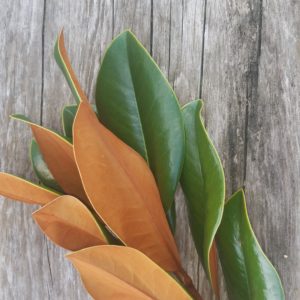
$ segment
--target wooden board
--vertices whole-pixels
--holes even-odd
[[[33,178],[28,155],[28,151],[31,135],[29,129],[23,124],[9,119],[9,115],[16,112],[26,114],[36,122],[40,122],[42,77],[42,39],[43,5],[38,1],[1,1],[1,20],[0,33],[1,39],[0,66],[0,120],[1,124],[0,137],[0,168],[26,178]],[[36,209],[16,202],[5,201],[1,196],[0,205],[0,222],[1,226],[0,237],[0,299],[48,299],[51,286],[51,277],[48,262],[45,238],[40,234],[30,215]]]
[[[300,1],[288,1],[284,3],[278,0],[264,3],[262,16],[261,47],[258,68],[258,79],[256,95],[249,104],[248,125],[246,137],[247,147],[246,180],[246,188],[248,199],[248,207],[253,225],[263,248],[281,275],[286,294],[286,299],[300,299],[300,237],[299,233],[300,209],[300,187],[299,183],[300,173],[300,17]]]
[[[33,178],[27,152],[31,136],[27,127],[7,118],[13,112],[23,113],[50,128],[60,129],[60,111],[64,104],[73,103],[71,93],[53,58],[53,47],[58,32],[64,26],[67,47],[75,70],[90,99],[94,102],[94,88],[100,60],[106,47],[113,37],[126,28],[132,29],[151,53],[169,79],[182,104],[199,97],[205,99],[205,119],[209,132],[219,151],[225,170],[228,196],[239,187],[245,186],[248,206],[251,221],[263,248],[281,274],[288,300],[300,299],[298,283],[300,279],[300,239],[299,235],[300,203],[300,127],[300,2],[291,0],[286,1],[248,0],[243,1],[171,0],[154,1],[149,0],[29,1],[14,0],[9,2],[0,0],[1,7],[0,97],[0,169],[28,178]],[[65,251],[54,246],[44,238],[29,216],[35,208],[0,199],[0,300],[19,299],[88,299],[87,295],[81,284],[79,277],[64,257]],[[176,237],[184,265],[205,299],[214,299],[198,259],[188,227],[183,194],[178,188],[177,199],[178,223]],[[222,299],[227,299],[224,284],[222,284]]]
[[[219,152],[224,167],[226,180],[226,196],[228,197],[239,188],[244,186],[246,173],[245,156],[247,152],[246,136],[247,120],[247,106],[255,97],[258,76],[257,65],[260,24],[260,15],[261,9],[259,1],[218,1],[208,1],[206,9],[206,16],[203,63],[203,73],[201,90],[205,105],[205,119],[208,130]],[[224,281],[221,280],[223,293],[225,293]]]

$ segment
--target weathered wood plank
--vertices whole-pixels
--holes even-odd
[[[112,20],[113,8],[112,1],[68,1],[46,1],[44,35],[44,77],[42,121],[45,126],[59,130],[61,129],[60,111],[65,104],[75,103],[68,86],[64,78],[53,57],[53,50],[55,41],[60,30],[64,27],[66,46],[70,56],[72,64],[82,86],[88,95],[89,99],[94,100],[94,91],[100,58],[103,53],[104,48],[109,43],[112,38]],[[47,242],[47,248],[52,278],[50,289],[51,299],[87,299],[87,294],[83,287],[79,276],[71,265],[71,263],[65,259],[64,255],[66,252],[49,242]]]
[[[205,118],[208,129],[221,155],[222,160],[226,175],[227,191],[228,196],[238,188],[243,186],[244,177],[245,145],[244,141],[246,124],[245,123],[246,109],[247,103],[251,101],[254,96],[252,92],[256,81],[257,86],[257,58],[259,34],[260,1],[246,1],[242,2],[232,1],[221,1],[208,2],[207,6],[204,54],[203,80],[202,87],[202,97],[206,104],[206,111]]]
[[[1,40],[0,61],[0,120],[1,124],[0,139],[0,171],[7,171],[29,179],[33,178],[28,157],[28,150],[31,134],[25,125],[9,119],[9,115],[16,112],[26,114],[36,122],[40,122],[40,107],[42,76],[42,37],[43,3],[39,1],[0,1],[1,10],[0,15],[1,22],[0,31]],[[1,197],[0,206],[0,299],[6,300],[17,299],[45,299],[50,298],[48,294],[50,277],[46,252],[46,244],[43,236],[36,227],[31,217],[31,212],[35,211],[35,207],[7,200]]]
[[[165,0],[165,1],[153,1],[153,29],[152,52],[154,58],[168,78],[175,90],[181,104],[199,98],[201,69],[203,28],[205,1],[175,1]],[[212,296],[208,281],[205,277],[202,267],[199,268],[199,261],[190,232],[188,222],[185,201],[181,189],[178,189],[176,200],[177,220],[177,229],[176,233],[177,243],[180,251],[183,264],[186,269],[203,296],[207,299],[211,299]]]
[[[148,51],[150,51],[151,33],[151,1],[149,0],[137,1],[139,0],[120,0],[118,1],[114,1],[114,7],[113,30],[114,36],[127,29],[130,29],[141,41]]]
[[[238,1],[220,1],[207,1],[205,34],[202,91],[202,97],[205,102],[205,119],[208,130],[220,154],[225,171],[227,196],[231,195],[236,189],[243,186],[245,174],[245,160],[246,146],[245,139],[247,104],[252,101],[255,96],[255,90],[257,86],[257,62],[260,26],[260,0]],[[222,300],[226,297],[225,288],[222,284]]]
[[[300,1],[263,1],[261,52],[259,67],[258,94],[249,104],[249,111],[247,139],[248,149],[247,153],[246,188],[248,200],[248,207],[253,225],[263,248],[280,273],[286,293],[286,299],[294,300],[300,298],[299,282],[300,278],[300,237],[299,232],[300,201],[300,187],[298,182],[300,177],[300,101],[300,17]]]
[[[209,132],[219,151],[225,168],[228,196],[239,187],[245,185],[251,219],[260,242],[283,278],[287,299],[298,299],[300,295],[298,284],[300,277],[300,244],[298,219],[300,213],[298,180],[300,173],[299,97],[300,25],[300,3],[292,0],[286,2],[262,0],[234,1],[178,0],[144,1],[132,0],[46,1],[45,11],[41,1],[12,1],[7,3],[0,0],[2,6],[0,31],[2,39],[0,57],[2,67],[0,71],[0,118],[2,126],[0,144],[0,169],[30,178],[32,174],[25,144],[30,141],[30,133],[23,125],[8,120],[8,114],[16,112],[25,113],[34,120],[55,129],[60,129],[60,110],[64,104],[74,102],[68,87],[53,58],[53,47],[58,31],[64,26],[67,46],[76,72],[89,97],[93,101],[96,76],[100,59],[111,38],[125,29],[131,29],[153,55],[172,84],[182,104],[201,96],[206,102],[205,118]],[[32,222],[30,215],[34,208],[17,203],[0,201],[0,299],[87,299],[87,295],[82,286],[79,277],[63,256],[65,252],[47,241]],[[199,262],[189,231],[182,193],[178,191],[177,201],[178,223],[176,236],[184,264],[205,299],[212,299],[212,294]],[[227,298],[222,286],[222,300]]]

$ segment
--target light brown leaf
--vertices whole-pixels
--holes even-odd
[[[181,270],[179,255],[174,239],[170,231],[164,212],[155,180],[148,166],[142,157],[119,139],[101,124],[87,102],[81,102],[73,126],[73,138],[75,158],[86,193],[95,210],[111,230],[127,245],[140,250],[167,271],[176,271]]]
[[[11,199],[18,200],[30,204],[36,204],[43,205],[51,201],[59,196],[59,194],[42,187],[31,182],[10,174],[0,172],[0,194]]]
[[[116,246],[96,246],[73,253],[67,256],[72,262],[80,274],[86,288],[94,299],[151,299],[168,300],[172,299],[177,300],[192,299],[178,283],[167,273],[142,253],[132,248]]]
[[[91,213],[84,204],[74,197],[68,195],[64,195],[57,198],[40,209],[33,213],[33,217],[42,230],[48,238],[58,245],[66,249],[74,251],[93,246],[107,244],[106,238]]]
[[[84,191],[78,170],[75,162],[73,150],[73,145],[56,133],[48,129],[34,123],[22,116],[18,115],[14,115],[13,118],[20,120],[30,125],[31,129],[45,161],[50,171],[57,182],[66,194],[72,195],[83,201],[86,205],[90,205],[87,197]]]

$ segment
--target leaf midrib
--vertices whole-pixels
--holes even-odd
[[[154,298],[149,295],[144,291],[143,291],[135,286],[131,284],[126,280],[125,280],[116,274],[112,273],[101,267],[98,267],[90,264],[90,263],[80,260],[77,259],[79,262],[83,264],[96,269],[96,270],[100,269],[103,272],[114,278],[118,281],[120,281],[129,286],[129,287],[138,291],[147,297],[149,297],[151,299],[155,300],[155,298]]]
[[[126,51],[128,62],[129,68],[129,72],[132,85],[134,93],[135,99],[134,103],[138,114],[138,118],[141,130],[141,134],[143,142],[145,157],[145,159],[148,165],[150,166],[150,164],[148,150],[146,139],[144,132],[144,125],[142,121],[141,115],[141,111],[139,105],[139,103],[137,99],[137,94],[136,89],[135,82],[133,79],[132,68],[131,57],[130,59],[129,49],[130,47],[128,42],[128,38],[126,35]]]

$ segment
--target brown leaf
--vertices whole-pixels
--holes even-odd
[[[40,209],[33,213],[33,217],[40,227],[43,232],[56,244],[66,249],[74,251],[93,246],[107,244],[106,239],[96,221],[91,213],[84,204],[74,197],[68,195],[64,195],[57,198]]]
[[[55,46],[54,53],[55,58],[64,75],[75,98],[77,102],[78,103],[82,101],[87,101],[87,98],[80,85],[71,65],[67,52],[65,48],[63,30],[62,30],[59,35]]]
[[[76,161],[86,193],[95,210],[111,230],[127,245],[140,250],[167,271],[176,271],[181,270],[179,255],[174,239],[170,231],[164,212],[155,180],[148,166],[142,157],[119,139],[100,123],[87,102],[81,102],[73,126],[73,136],[74,150]]]
[[[49,169],[58,183],[67,194],[73,195],[77,197],[86,203],[88,203],[88,201],[82,185],[80,177],[75,163],[72,144],[53,132],[35,124],[31,124],[31,128],[35,138],[39,146],[44,159]]]
[[[132,248],[116,246],[96,246],[73,253],[67,256],[72,262],[80,274],[86,288],[94,299],[151,299],[168,300],[172,299],[177,300],[192,299],[178,283],[167,273],[142,253]]]
[[[20,115],[14,115],[13,118],[20,120],[30,125],[31,129],[45,161],[50,171],[57,182],[66,194],[72,195],[83,201],[86,205],[90,205],[87,197],[84,191],[79,173],[75,162],[72,144],[58,134],[48,129],[34,123]]]
[[[0,172],[0,194],[11,199],[21,201],[30,204],[36,204],[43,205],[51,201],[59,196],[59,194],[42,187],[31,182],[15,176],[10,174]]]
[[[220,293],[218,277],[218,263],[217,252],[216,243],[214,240],[213,243],[209,253],[209,259],[211,275],[211,281],[212,287],[216,295],[217,299],[220,299]]]

